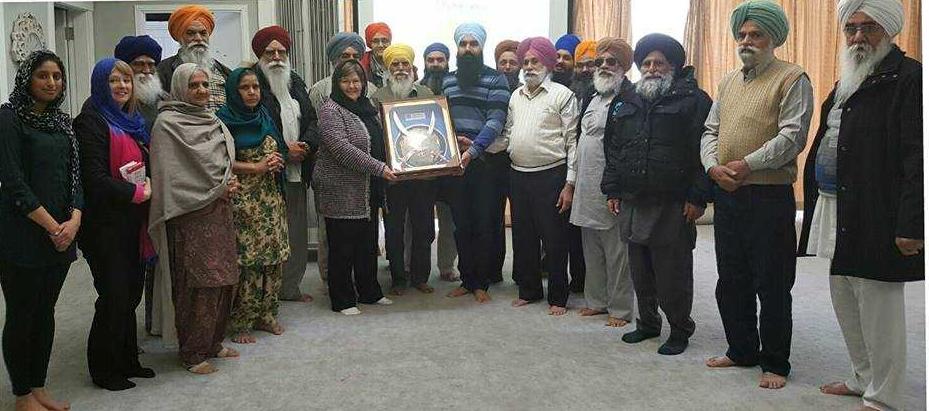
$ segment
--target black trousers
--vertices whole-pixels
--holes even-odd
[[[385,219],[385,234],[386,250],[392,281],[392,287],[416,286],[427,282],[431,271],[431,245],[435,237],[435,208],[436,185],[434,180],[409,180],[387,186],[387,203]],[[404,265],[405,244],[404,239],[405,223],[408,215],[410,221],[411,231],[410,273],[408,277]]]
[[[329,251],[329,273],[327,279],[332,311],[339,311],[355,306],[359,303],[372,304],[382,298],[383,294],[376,275],[377,265],[377,235],[376,219],[372,212],[372,216],[367,219],[343,219],[325,218]]]
[[[470,163],[463,176],[451,177],[442,177],[447,180],[442,184],[454,184],[452,210],[455,227],[455,236],[458,253],[458,268],[461,275],[462,287],[471,291],[488,289],[490,282],[490,277],[498,252],[493,240],[495,233],[494,211],[497,207],[496,202],[497,189],[494,184],[496,170],[491,166],[486,158],[482,156]]]
[[[492,184],[496,189],[494,207],[492,211],[493,235],[493,241],[495,253],[490,272],[490,282],[495,283],[503,281],[503,270],[506,254],[506,233],[505,220],[506,202],[510,195],[510,178],[509,173],[511,161],[507,152],[503,151],[498,153],[485,153],[483,156],[492,170]]]
[[[88,339],[87,356],[90,375],[94,381],[104,382],[114,378],[125,378],[131,371],[139,368],[136,315],[136,310],[142,299],[144,280],[143,268],[139,256],[139,243],[137,234],[115,242],[105,250],[84,250],[84,255],[89,265],[98,297],[95,303],[95,312]]]
[[[716,289],[716,297],[729,347],[726,355],[738,365],[760,365],[763,371],[785,376],[790,372],[789,360],[792,332],[792,300],[790,292],[795,281],[796,255],[795,206],[793,188],[789,185],[765,186],[750,184],[730,193],[717,188],[715,198],[715,243],[719,278]],[[760,303],[760,315],[756,316],[756,296]]]
[[[6,304],[6,312],[2,338],[2,347],[4,362],[10,378],[14,396],[21,396],[29,394],[32,388],[44,387],[54,338],[55,326],[54,312],[56,303],[71,263],[37,268],[26,268],[0,261],[0,284]]]
[[[568,237],[569,245],[570,291],[579,292],[583,292],[585,284],[586,265],[584,259],[581,231],[580,227],[570,224],[569,225]]]
[[[568,299],[568,288],[567,269],[569,212],[559,213],[556,204],[564,186],[567,172],[567,166],[560,166],[551,169],[530,173],[511,170],[511,205],[514,252],[514,272],[519,288],[519,298],[528,301],[541,300],[544,296],[541,274],[541,258],[539,246],[540,240],[545,253],[545,269],[549,273],[548,286],[548,301],[550,305],[565,307]]]

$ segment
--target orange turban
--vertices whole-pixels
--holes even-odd
[[[580,43],[576,48],[574,58],[575,62],[579,61],[585,57],[596,58],[596,53],[597,41],[591,40],[585,40]]]
[[[388,39],[392,39],[392,34],[391,30],[387,24],[382,22],[376,22],[368,25],[365,29],[365,40],[369,48],[373,40],[373,37],[377,34],[382,34],[387,35]]]
[[[168,30],[174,40],[181,42],[184,34],[188,27],[195,21],[201,21],[211,35],[215,26],[214,18],[212,12],[205,7],[198,5],[188,5],[177,8],[170,16],[168,23]]]

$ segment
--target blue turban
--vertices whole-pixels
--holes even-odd
[[[446,59],[449,59],[450,56],[450,52],[448,47],[442,43],[438,42],[430,44],[424,51],[423,54],[424,61],[429,54],[435,51],[439,51],[445,55]]]
[[[733,37],[738,39],[738,34],[742,26],[746,21],[750,20],[756,23],[765,33],[771,37],[774,48],[781,46],[786,40],[789,30],[789,24],[786,15],[780,5],[769,0],[747,0],[735,8],[732,13],[730,21]]]
[[[565,34],[558,39],[555,44],[555,50],[564,50],[568,51],[571,55],[573,57],[575,53],[577,46],[581,43],[581,39],[577,35],[573,34]]]
[[[483,26],[477,23],[464,23],[455,28],[454,37],[456,44],[460,44],[462,38],[466,35],[470,35],[474,37],[483,48],[486,40],[486,31]]]
[[[126,36],[121,39],[114,49],[114,57],[127,63],[130,63],[138,57],[143,55],[152,58],[157,65],[161,60],[162,48],[158,43],[148,35],[141,35],[139,36]]]
[[[359,34],[352,32],[339,32],[333,36],[326,46],[326,54],[330,62],[334,64],[340,57],[346,48],[351,47],[360,55],[365,52],[365,41]]]

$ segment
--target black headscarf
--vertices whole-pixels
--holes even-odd
[[[61,59],[54,53],[48,50],[35,50],[20,64],[15,78],[13,90],[9,97],[9,101],[1,106],[12,109],[16,114],[20,121],[30,127],[44,132],[65,134],[71,143],[70,164],[71,194],[72,202],[77,196],[77,192],[80,188],[80,173],[78,145],[72,126],[72,119],[70,115],[59,108],[64,101],[67,88],[66,73]],[[31,93],[32,74],[39,66],[48,61],[54,61],[62,72],[62,90],[59,96],[48,104],[40,114],[33,111],[36,101]]]
[[[380,161],[385,161],[386,153],[383,128],[381,124],[378,111],[367,96],[367,80],[363,67],[356,60],[346,60],[335,67],[332,77],[332,89],[330,95],[330,99],[359,117],[365,126],[370,138],[371,156]],[[354,101],[348,98],[341,89],[340,84],[342,79],[353,72],[359,75],[362,87],[359,97]],[[379,177],[372,176],[371,183],[372,200],[376,205],[382,202],[384,189],[383,180]]]

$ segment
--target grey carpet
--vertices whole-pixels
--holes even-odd
[[[157,340],[145,339],[142,362],[159,372],[155,380],[138,379],[135,389],[112,394],[92,386],[86,367],[85,346],[96,294],[85,262],[79,261],[72,268],[57,307],[57,333],[47,385],[57,396],[70,400],[74,410],[367,409],[513,409],[602,410],[682,409],[854,409],[858,399],[819,394],[818,385],[848,376],[849,362],[830,302],[825,263],[814,259],[800,259],[794,294],[793,370],[787,388],[775,391],[756,388],[759,368],[712,370],[703,365],[704,358],[724,352],[725,340],[714,297],[716,276],[711,227],[702,226],[695,256],[695,294],[693,314],[698,328],[686,353],[676,357],[662,357],[655,352],[665,336],[636,345],[623,344],[618,337],[632,327],[621,329],[604,327],[605,317],[579,318],[576,309],[584,304],[581,296],[572,296],[569,315],[559,318],[547,316],[543,303],[514,310],[508,305],[517,293],[511,281],[491,288],[492,303],[479,307],[468,296],[453,300],[443,296],[454,285],[431,278],[437,293],[425,296],[413,290],[390,307],[361,306],[365,314],[349,318],[329,311],[328,299],[319,292],[320,280],[314,263],[310,265],[303,287],[317,298],[313,304],[283,303],[280,318],[288,331],[280,338],[259,332],[257,345],[232,345],[243,353],[241,359],[218,361],[219,373],[199,377],[182,370],[174,353],[162,350]],[[908,361],[907,409],[926,409],[924,282],[907,284]],[[0,373],[0,409],[12,409],[13,401],[5,368]],[[381,285],[388,288],[385,261],[381,261]]]

